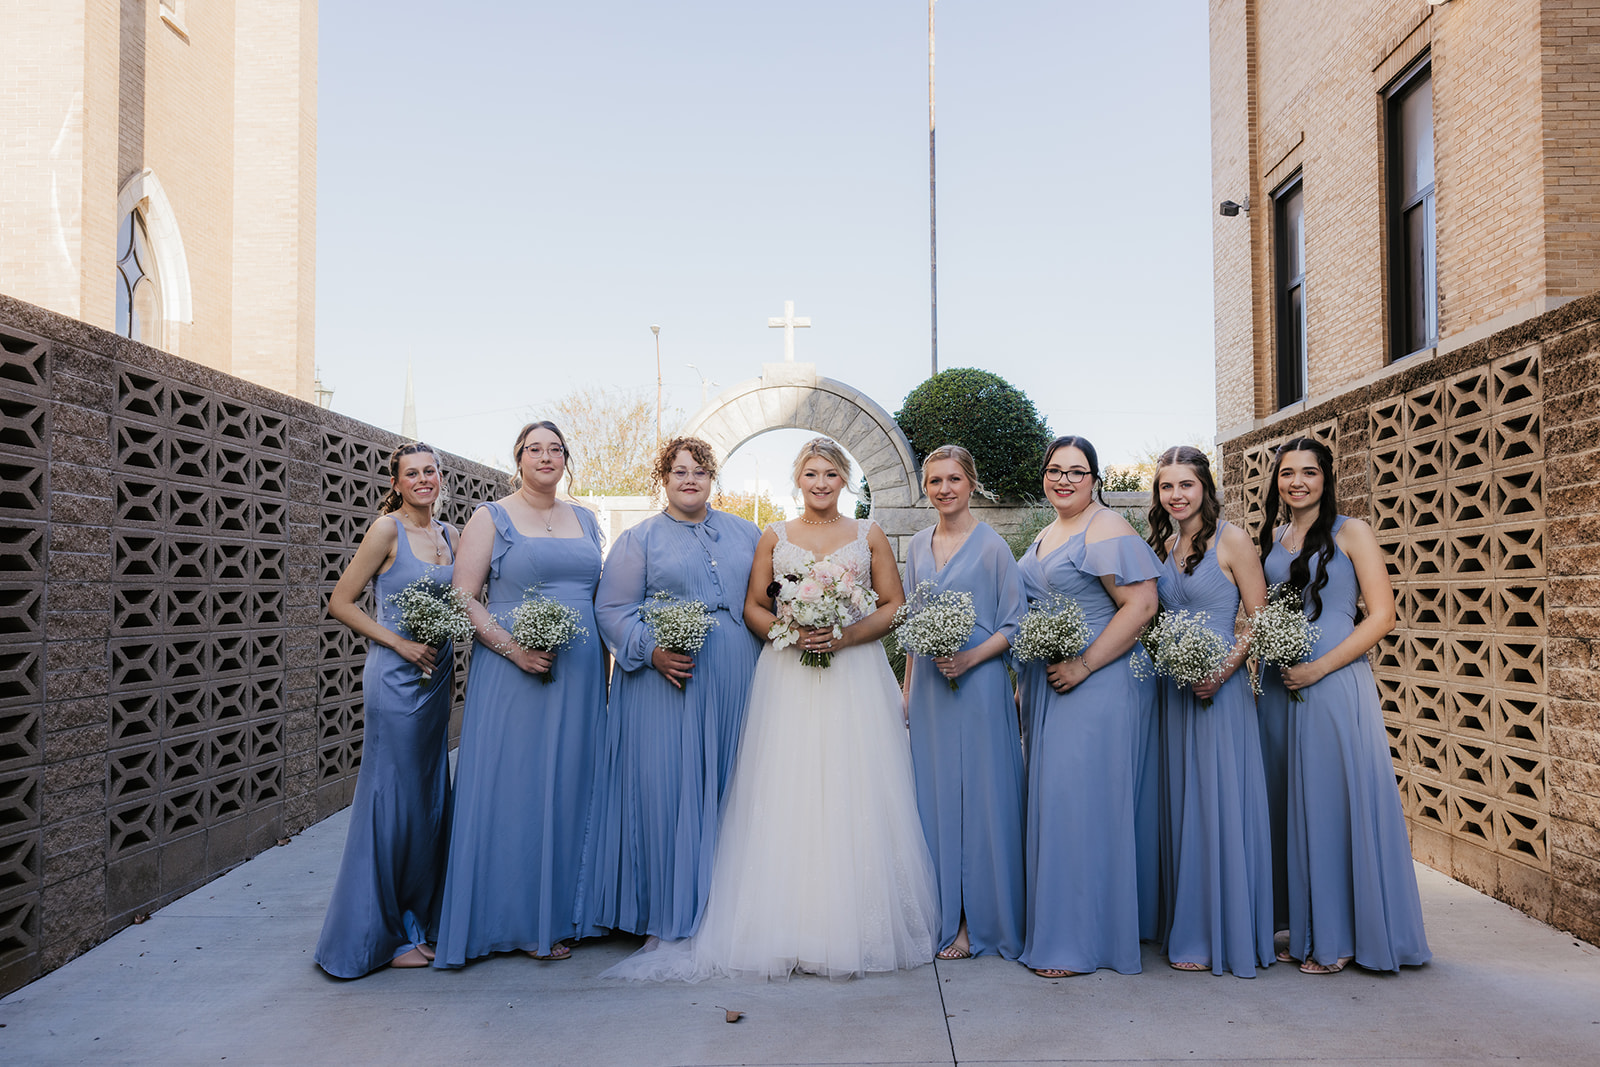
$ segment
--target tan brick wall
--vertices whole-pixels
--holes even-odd
[[[115,327],[115,268],[118,195],[132,177],[149,168],[169,200],[187,260],[192,321],[164,323],[164,349],[309,400],[314,376],[314,271],[317,3],[311,0],[184,4],[181,31],[163,20],[158,0],[8,0],[3,16],[7,34],[7,75],[0,96],[0,291],[107,329]],[[235,316],[236,292],[251,297],[248,314]],[[237,263],[241,219],[253,229],[243,242],[244,262]],[[234,178],[241,163],[252,168],[242,189]],[[254,37],[240,23],[265,32]]]
[[[1384,370],[1389,361],[1383,88],[1417,56],[1430,52],[1433,76],[1441,352],[1452,349],[1600,288],[1600,32],[1590,3],[1566,0],[1430,5],[1420,0],[1216,0],[1211,5],[1214,190],[1218,200],[1251,193],[1252,218],[1216,219],[1214,264],[1217,317],[1218,430],[1226,437],[1274,416],[1271,192],[1297,170],[1304,176],[1307,238],[1308,397],[1312,405]],[[1239,244],[1246,229],[1250,242],[1248,270]]]

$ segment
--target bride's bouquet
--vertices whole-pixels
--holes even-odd
[[[831,629],[835,638],[841,637],[844,626],[871,612],[879,599],[857,565],[822,559],[805,564],[800,574],[777,575],[766,591],[774,602],[776,618],[767,636],[778,650],[796,642],[801,628]],[[832,652],[806,650],[800,659],[804,665],[825,668],[830,665]]]
[[[668,652],[687,655],[697,652],[703,647],[711,629],[718,625],[718,621],[703,602],[692,600],[679,600],[664,591],[657,591],[641,607],[641,615],[657,646]]]
[[[1047,664],[1059,663],[1082,653],[1089,642],[1090,631],[1082,609],[1076,601],[1057,593],[1053,593],[1034,603],[1021,620],[1016,634],[1011,643],[1013,656],[1021,663],[1040,659]]]
[[[547,596],[537,594],[536,590],[529,590],[525,598],[513,611],[508,629],[513,640],[524,649],[555,652],[581,637],[587,637],[589,631],[581,625],[581,616],[575,609]],[[553,663],[550,669],[539,675],[541,682],[547,685],[553,681]]]
[[[474,630],[466,609],[466,596],[459,590],[429,574],[418,578],[388,598],[388,602],[398,610],[400,623],[414,641],[441,649],[446,642],[467,640],[473,636]],[[421,671],[421,681],[431,680],[432,671]]]
[[[977,621],[971,594],[965,591],[949,590],[936,594],[937,584],[931,580],[920,583],[906,602],[897,611],[892,621],[894,638],[905,652],[932,658],[949,657],[960,651],[970,638]],[[956,692],[958,685],[956,678],[948,678],[949,689]]]
[[[1286,583],[1281,583],[1269,589],[1267,603],[1250,617],[1252,650],[1260,665],[1275,664],[1281,667],[1304,662],[1310,657],[1321,631],[1304,614],[1302,593]],[[1260,673],[1251,673],[1252,687],[1258,695],[1261,691]],[[1288,690],[1292,702],[1304,702],[1304,696],[1298,691]]]
[[[1231,647],[1227,640],[1208,626],[1209,614],[1201,613],[1161,611],[1140,635],[1140,641],[1148,655],[1148,660],[1136,647],[1129,660],[1136,678],[1146,679],[1164,675],[1181,687],[1191,688],[1216,674],[1229,655]],[[1211,707],[1212,699],[1200,699],[1201,707]]]

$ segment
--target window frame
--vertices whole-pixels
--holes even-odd
[[[1272,191],[1272,219],[1274,338],[1273,364],[1275,408],[1281,410],[1306,399],[1309,393],[1309,352],[1307,324],[1305,241],[1305,184],[1303,171],[1298,169]],[[1289,275],[1289,204],[1297,195],[1299,199],[1300,227],[1300,254],[1299,273]],[[1292,312],[1296,292],[1299,298],[1297,318]],[[1299,387],[1291,396],[1287,387],[1291,381]],[[1288,364],[1292,360],[1294,364],[1292,376]]]
[[[1425,79],[1432,90],[1432,53],[1425,51],[1383,89],[1385,189],[1385,225],[1389,258],[1388,271],[1389,363],[1394,363],[1437,347],[1440,336],[1440,299],[1438,277],[1437,176],[1408,200],[1403,200],[1404,123],[1400,117],[1404,103]],[[1410,330],[1414,311],[1408,275],[1412,248],[1407,227],[1408,213],[1417,208],[1424,210],[1426,246],[1423,255],[1423,287],[1430,297],[1423,316],[1425,337],[1414,343]],[[1435,168],[1437,159],[1433,134],[1438,130],[1434,109],[1430,106],[1430,150]]]

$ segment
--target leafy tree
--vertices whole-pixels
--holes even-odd
[[[918,464],[929,452],[945,444],[961,444],[973,454],[982,482],[1000,497],[1021,498],[1039,493],[1038,472],[1043,460],[1043,452],[1051,437],[1048,427],[1027,395],[994,373],[971,368],[959,368],[940,372],[912,390],[895,417],[910,442]]]
[[[572,493],[609,496],[647,495],[654,490],[651,469],[656,448],[654,400],[642,391],[586,387],[569,392],[551,406],[549,417],[561,427],[571,449]]]
[[[719,490],[711,499],[712,506],[721,511],[748,519],[763,529],[768,525],[783,518],[783,514],[772,501],[768,492],[763,491],[758,495],[754,493]]]

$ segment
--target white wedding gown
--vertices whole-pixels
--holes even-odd
[[[878,642],[839,650],[827,669],[803,666],[797,647],[763,649],[752,682],[747,718],[719,832],[711,889],[696,935],[680,942],[654,942],[605,972],[603,977],[696,981],[715,976],[786,979],[794,970],[841,978],[913,967],[932,960],[940,925],[936,880],[916,808],[913,774],[898,688]],[[857,538],[830,556],[870,576],[869,523],[862,521]],[[789,542],[780,522],[773,564],[775,573],[796,573],[813,555]]]

